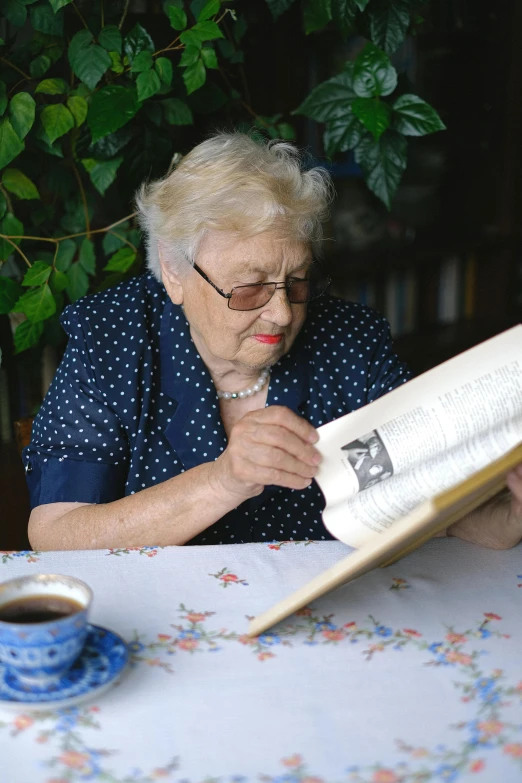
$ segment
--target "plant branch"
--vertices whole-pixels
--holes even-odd
[[[26,256],[23,252],[10,237],[0,233],[0,238],[8,242],[22,257],[29,268],[32,266],[30,262]]]
[[[0,191],[4,196],[6,200],[8,210],[11,214],[13,211],[12,202],[10,197],[7,191],[1,183],[0,184]]]
[[[11,239],[21,239],[46,242],[59,243],[62,241],[87,235],[87,231],[76,233],[53,238],[28,235],[9,235]],[[90,234],[108,233],[115,227],[126,221],[136,217],[137,211],[130,214],[107,226],[97,229],[91,229]]]
[[[108,234],[111,234],[119,239],[127,245],[136,253],[138,253],[138,248],[132,243],[130,241],[120,234],[111,230],[112,231],[107,231]]]
[[[72,166],[78,185],[83,205],[85,222],[86,232],[87,238],[89,238],[91,233],[90,226],[90,222],[88,208],[85,191],[81,179],[80,175],[76,166],[74,162],[72,162]]]
[[[90,31],[91,32],[83,16],[77,7],[74,1],[71,4],[86,30]]]
[[[101,29],[103,29],[105,25],[104,10],[104,0],[100,0],[100,13],[101,19],[100,23]]]
[[[10,67],[15,70],[23,76],[26,80],[30,80],[32,77],[27,74],[18,67],[5,58],[4,57],[0,57],[0,61],[3,62]]]
[[[129,4],[129,0],[125,0],[125,3],[122,15],[120,21],[118,25],[118,28],[120,31],[124,23],[128,10]]]

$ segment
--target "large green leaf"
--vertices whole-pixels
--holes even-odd
[[[24,232],[23,224],[9,211],[4,217],[0,223],[0,233],[9,236],[21,236]],[[12,244],[0,238],[0,261],[4,261],[14,252]],[[20,239],[13,239],[14,244],[19,245],[21,241]]]
[[[344,36],[348,35],[352,31],[354,22],[358,9],[355,0],[332,0],[331,5],[332,18],[338,28]]]
[[[143,101],[156,94],[161,88],[161,83],[158,75],[155,70],[150,69],[139,74],[136,81],[137,91],[137,96],[139,101]]]
[[[25,147],[24,143],[20,139],[14,130],[9,119],[5,117],[0,122],[0,170],[4,167],[19,155]]]
[[[194,45],[198,46],[204,42],[217,39],[224,38],[222,31],[216,23],[212,21],[205,21],[198,23],[191,28],[180,35],[181,42],[187,45]]]
[[[76,243],[71,238],[66,240],[62,240],[59,244],[59,247],[55,258],[54,265],[56,269],[63,272],[67,271],[70,267],[77,250]]]
[[[7,201],[5,196],[3,192],[0,191],[0,219],[3,217],[6,211],[7,207]]]
[[[132,30],[125,36],[123,46],[124,52],[131,64],[138,53],[144,50],[147,50],[151,52],[155,52],[154,42],[149,34],[140,24],[136,24]]]
[[[104,74],[111,65],[111,59],[105,49],[96,44],[92,43],[93,37],[91,33],[87,30],[80,30],[72,39],[68,51],[68,58],[75,75],[91,89],[94,89]]]
[[[101,46],[108,51],[114,51],[121,55],[122,47],[122,37],[119,28],[115,25],[106,25],[100,32],[98,36],[98,41]]]
[[[80,264],[79,262],[74,262],[66,273],[68,280],[66,291],[71,303],[76,301],[87,293],[89,286],[89,279],[87,274]]]
[[[326,122],[337,118],[347,113],[355,94],[352,87],[352,75],[353,67],[351,63],[343,72],[317,86],[312,91],[303,102],[293,113],[302,114],[320,122]]]
[[[288,10],[294,1],[295,0],[265,0],[270,10],[274,20],[278,19],[284,12]]]
[[[34,323],[28,320],[21,322],[17,328],[14,335],[15,353],[19,353],[30,348],[38,343],[43,333],[44,327],[42,322]]]
[[[77,127],[81,126],[87,117],[88,109],[87,101],[83,97],[75,95],[76,96],[70,96],[67,100],[67,106],[75,121]]]
[[[186,67],[195,64],[198,60],[200,56],[201,45],[198,41],[198,46],[192,45],[187,45],[183,51],[179,63],[179,67]]]
[[[372,43],[368,43],[355,61],[353,71],[353,89],[358,97],[372,97],[389,95],[397,86],[397,73],[386,54],[379,49]]]
[[[59,270],[53,270],[49,282],[50,287],[53,294],[57,294],[65,290],[69,282],[67,277],[65,273]]]
[[[104,268],[104,271],[116,271],[125,272],[129,270],[136,258],[136,254],[130,247],[126,246],[117,251],[109,260]]]
[[[0,115],[3,115],[7,106],[8,102],[6,87],[4,82],[0,80]]]
[[[220,6],[220,0],[208,0],[204,5],[197,15],[197,21],[200,22],[209,19],[214,16],[219,12]]]
[[[36,199],[40,198],[38,190],[33,182],[22,172],[15,168],[8,168],[3,172],[2,179],[2,184],[7,190],[22,199]]]
[[[332,18],[331,7],[331,0],[306,0],[303,11],[303,20],[305,35],[324,28]]]
[[[41,112],[40,119],[46,135],[51,144],[66,133],[73,128],[75,124],[73,116],[67,107],[61,104],[53,104],[45,107]]]
[[[188,95],[189,95],[199,89],[206,81],[206,69],[200,58],[195,64],[185,69],[183,73],[183,77]]]
[[[377,142],[369,133],[361,140],[355,150],[355,159],[362,169],[369,187],[390,210],[393,197],[397,189],[407,164],[407,141],[403,136],[393,131],[387,131]]]
[[[393,121],[395,129],[404,135],[411,136],[421,136],[442,130],[446,128],[435,109],[416,95],[410,94],[404,94],[396,100],[393,105],[394,115]]]
[[[55,13],[59,10],[67,5],[73,1],[71,0],[49,0],[50,4],[52,8]]]
[[[30,73],[33,78],[37,79],[44,75],[50,67],[52,63],[50,58],[46,55],[39,55],[30,63],[29,68]]]
[[[54,11],[48,3],[40,3],[31,7],[30,12],[30,20],[33,28],[38,31],[47,35],[59,36],[63,36],[63,12],[59,11]]]
[[[52,267],[43,261],[36,261],[25,274],[21,285],[25,287],[30,286],[40,286],[47,282],[52,272]]]
[[[96,161],[91,159],[83,160],[84,167],[88,170],[91,181],[99,193],[103,196],[108,188],[115,180],[117,171],[123,160],[123,156],[113,160],[107,161]],[[91,160],[94,165],[90,165],[86,162]]]
[[[97,92],[93,95],[87,120],[92,136],[93,142],[119,129],[132,119],[140,107],[135,89],[131,87],[125,87],[121,85],[108,85]]]
[[[33,125],[35,117],[35,101],[27,92],[19,92],[12,97],[9,106],[9,113],[12,126],[21,140],[25,137]]]
[[[69,88],[66,82],[60,78],[50,78],[42,81],[38,84],[35,90],[35,94],[38,93],[50,94],[51,95],[64,94],[68,92]]]
[[[23,3],[18,0],[3,0],[2,7],[2,14],[4,15],[8,22],[18,27],[22,27],[25,23],[27,16],[27,11]]]
[[[210,47],[203,47],[201,50],[201,58],[206,68],[214,69],[218,69],[218,63],[216,54],[215,50]]]
[[[323,140],[325,151],[328,156],[332,157],[338,152],[343,152],[355,149],[366,132],[365,128],[355,115],[349,106],[347,112],[338,118],[327,123],[323,136]]]
[[[391,109],[389,105],[378,98],[356,98],[352,103],[352,108],[353,112],[359,119],[367,129],[371,132],[375,139],[378,139],[390,125],[391,115]]]
[[[88,275],[94,276],[96,273],[96,259],[93,241],[85,237],[80,246],[79,257],[79,264]]]
[[[187,23],[187,16],[183,9],[172,6],[167,6],[166,12],[170,22],[172,28],[177,31],[182,31],[186,29]]]
[[[56,311],[56,303],[49,286],[46,282],[45,284],[30,290],[25,293],[18,299],[13,308],[14,312],[23,312],[31,322],[36,323],[44,320],[53,315]],[[49,273],[52,267],[48,267]]]
[[[22,293],[21,285],[12,279],[4,276],[0,276],[0,315],[6,314],[10,312]]]
[[[164,57],[160,57],[156,59],[154,66],[163,85],[170,87],[172,82],[173,74],[173,69],[171,61],[167,58]]]
[[[154,63],[152,53],[146,50],[138,53],[134,59],[131,68],[131,72],[138,73],[145,71],[153,67]]]
[[[410,5],[409,0],[393,0],[393,2],[372,3],[369,10],[370,18],[370,32],[372,41],[389,55],[393,54],[404,40],[410,23]]]

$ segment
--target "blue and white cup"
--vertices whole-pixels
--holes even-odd
[[[12,579],[0,584],[0,663],[27,688],[45,690],[53,687],[80,655],[88,633],[88,614],[93,595],[89,586],[79,579],[64,575],[36,574]],[[46,615],[45,608],[51,607],[46,616],[51,616],[53,607],[66,607],[70,612],[59,617],[55,610],[55,618],[32,621],[32,617],[42,617]],[[42,609],[41,613],[34,612],[23,617],[23,609],[32,603]]]

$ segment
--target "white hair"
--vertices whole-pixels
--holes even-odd
[[[329,206],[333,197],[333,188],[329,174],[324,169],[317,167],[306,170],[303,166],[300,152],[293,144],[279,141],[260,142],[243,133],[218,133],[195,147],[164,178],[141,185],[136,198],[140,222],[145,233],[149,269],[161,282],[160,248],[171,266],[180,272],[194,262],[201,239],[206,231],[231,231],[241,238],[247,238],[266,231],[275,231],[282,239],[313,243],[316,254],[320,252],[323,222],[327,219]]]

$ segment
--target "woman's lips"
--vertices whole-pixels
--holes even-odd
[[[253,335],[254,339],[262,343],[273,345],[278,344],[283,338],[282,334],[273,335],[260,333]]]

